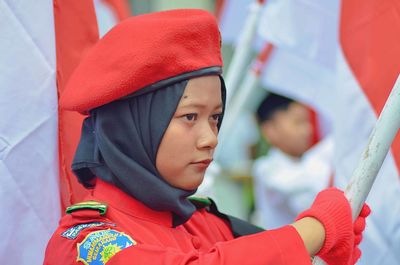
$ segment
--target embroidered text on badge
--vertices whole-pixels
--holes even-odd
[[[78,254],[77,261],[82,261],[86,265],[102,265],[106,264],[108,260],[120,251],[126,248],[131,246],[136,245],[136,242],[129,236],[122,232],[114,230],[100,230],[88,234],[82,242],[77,244]]]
[[[61,235],[62,236],[69,239],[75,239],[80,232],[81,231],[86,228],[93,227],[101,226],[105,225],[110,226],[116,226],[115,224],[106,222],[93,222],[89,223],[85,223],[79,224],[64,231]]]

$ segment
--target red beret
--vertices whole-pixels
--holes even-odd
[[[222,60],[220,51],[221,41],[216,20],[213,15],[204,10],[188,9],[181,9],[153,13],[136,16],[126,20],[116,26],[99,41],[87,54],[82,60],[72,75],[60,99],[60,105],[62,109],[78,111],[84,113],[90,110],[133,93],[141,89],[165,80],[187,73],[210,67],[222,67]]]

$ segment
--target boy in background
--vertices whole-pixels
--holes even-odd
[[[330,138],[326,138],[311,148],[313,136],[313,126],[310,119],[310,111],[306,106],[289,98],[277,94],[269,93],[258,108],[256,114],[262,136],[271,146],[267,154],[256,160],[253,169],[255,200],[255,223],[268,229],[273,229],[293,220],[300,212],[308,207],[317,193],[328,186],[332,175],[331,165],[333,146]]]

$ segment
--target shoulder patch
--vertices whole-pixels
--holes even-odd
[[[82,230],[86,228],[101,226],[116,226],[116,224],[107,222],[92,222],[88,223],[84,223],[76,225],[68,229],[61,234],[61,236],[70,239],[75,239]]]
[[[199,209],[207,207],[211,205],[211,200],[209,198],[205,197],[189,197],[189,201],[196,206],[197,209]]]
[[[109,259],[122,250],[128,247],[133,246],[137,244],[131,237],[124,233],[116,230],[109,229],[107,230],[102,230],[96,231],[89,233],[86,237],[82,242],[77,244],[77,254],[78,252],[77,260],[82,262],[86,265],[103,265],[107,263]]]
[[[103,215],[105,214],[107,210],[107,206],[106,204],[95,201],[84,201],[67,207],[66,212],[68,214],[70,214],[75,211],[84,209],[88,209],[97,210],[99,211],[101,215]]]

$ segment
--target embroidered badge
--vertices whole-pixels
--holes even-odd
[[[62,233],[61,236],[62,236],[69,239],[75,239],[82,230],[86,228],[93,227],[101,226],[105,225],[110,226],[116,226],[115,224],[106,222],[92,222],[90,223],[85,223],[79,224],[75,226],[70,228]]]
[[[103,265],[107,263],[110,258],[120,251],[126,248],[138,244],[132,238],[124,233],[114,230],[110,229],[108,230],[102,230],[89,233],[86,237],[82,242],[77,244],[78,256],[76,261],[81,261],[86,265]]]

